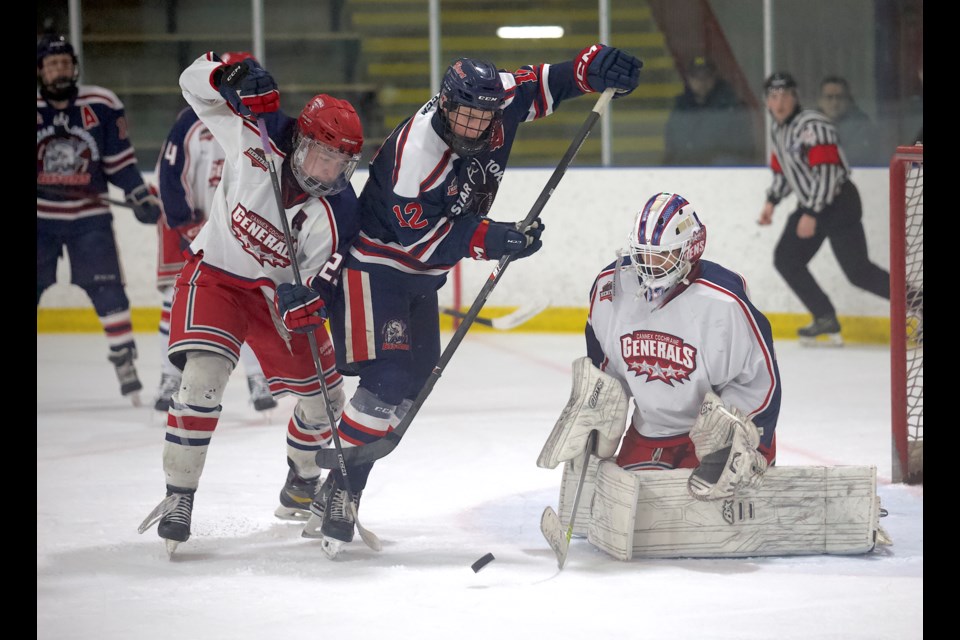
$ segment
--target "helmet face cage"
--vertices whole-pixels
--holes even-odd
[[[640,281],[641,291],[651,299],[660,295],[685,278],[702,255],[705,245],[706,230],[688,201],[676,194],[662,193],[651,197],[638,214],[628,240],[632,264]]]
[[[466,58],[462,58],[450,65],[444,77],[440,95],[439,115],[443,128],[443,139],[460,156],[472,156],[486,149],[502,115],[500,110],[505,101],[505,91],[497,68],[489,62]],[[488,120],[486,112],[492,113]]]

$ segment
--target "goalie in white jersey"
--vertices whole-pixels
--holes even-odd
[[[331,299],[343,254],[358,233],[357,198],[349,180],[359,160],[363,137],[359,118],[350,103],[323,94],[313,97],[295,120],[279,110],[279,92],[272,76],[251,58],[227,66],[212,52],[199,57],[179,78],[184,97],[224,150],[224,172],[209,209],[209,219],[189,247],[190,257],[177,279],[170,324],[169,359],[183,372],[181,384],[173,396],[168,414],[163,460],[168,496],[141,525],[141,533],[159,519],[158,532],[170,552],[189,538],[193,503],[210,442],[219,418],[224,388],[245,341],[254,350],[275,397],[291,393],[299,398],[286,430],[288,474],[275,515],[281,518],[305,520],[322,477],[314,456],[332,438],[332,427],[306,333],[314,333],[334,418],[339,419],[344,402],[343,381],[335,366],[332,344],[324,324],[326,302]],[[284,211],[280,212],[258,125],[265,124],[273,155],[282,160],[277,168]],[[288,216],[294,246],[287,247],[280,215]],[[293,260],[298,263],[304,285],[294,285]]]
[[[625,252],[600,272],[591,290],[586,335],[587,356],[574,361],[572,394],[536,463],[550,469],[565,460],[559,516],[548,506],[540,526],[562,566],[571,534],[586,535],[591,543],[623,561],[635,557],[725,557],[827,553],[862,553],[872,549],[877,538],[879,513],[875,467],[774,467],[781,384],[769,321],[750,301],[744,278],[720,265],[701,259],[706,245],[706,229],[692,205],[676,193],[657,193],[645,203],[632,226]],[[561,520],[569,523],[565,540]],[[632,418],[626,418],[632,400]]]

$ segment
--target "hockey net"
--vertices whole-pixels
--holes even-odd
[[[922,320],[923,292],[923,146],[897,147],[890,165],[890,220],[891,330],[891,381],[893,454],[892,481],[921,485],[923,481],[923,324]]]

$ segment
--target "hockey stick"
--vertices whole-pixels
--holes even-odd
[[[104,204],[112,205],[132,209],[133,205],[125,201],[112,199],[98,194],[81,190],[69,189],[63,189],[55,187],[41,185],[37,185],[37,193],[39,198],[64,197],[75,199],[94,199]]]
[[[573,534],[575,521],[591,455],[595,452],[598,438],[598,430],[591,430],[588,436],[584,458],[576,490],[569,524],[565,535],[558,515],[550,505],[546,507],[541,518],[541,531],[556,555],[559,569],[563,569],[568,554],[569,546]]]
[[[326,384],[315,335],[312,330],[306,333],[308,340],[327,414],[332,430],[333,440],[340,470],[348,497],[348,510],[351,514],[362,539],[367,546],[376,551],[380,551],[382,547],[379,538],[360,523],[353,499],[354,494],[351,487],[346,467],[342,445],[338,434],[337,423],[332,407],[329,391]],[[265,122],[263,118],[259,116],[257,123],[266,161],[268,165],[275,197],[294,276],[295,283],[300,287],[303,283],[295,252],[291,229],[285,213],[279,179],[275,165]]]
[[[372,462],[386,456],[396,447],[443,372],[470,327],[477,317],[487,298],[496,286],[512,259],[513,255],[505,255],[500,259],[461,323],[443,351],[437,363],[410,408],[394,429],[381,438],[371,443],[349,449],[345,454],[349,463],[354,465]],[[614,94],[614,88],[608,88],[603,92],[573,140],[533,206],[523,221],[517,224],[519,229],[526,229],[538,217],[575,156]],[[345,461],[334,458],[332,450],[319,450],[316,457],[318,466],[331,469]]]
[[[549,306],[549,302],[539,302],[526,305],[519,308],[513,312],[506,315],[494,318],[489,318],[477,317],[473,322],[500,330],[509,330],[518,327],[543,311]],[[444,307],[440,309],[442,313],[458,318],[462,319],[466,317],[466,312],[462,312],[456,309]]]

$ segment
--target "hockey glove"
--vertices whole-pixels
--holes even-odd
[[[582,50],[574,61],[575,77],[578,86],[584,93],[601,92],[610,87],[617,89],[614,99],[630,94],[637,86],[639,81],[639,73],[644,63],[626,51],[600,44],[596,44]]]
[[[272,76],[252,59],[248,59],[226,67],[221,71],[219,89],[222,96],[242,115],[260,114],[273,112],[279,110],[279,91],[276,83]]]
[[[125,195],[125,200],[130,206],[139,222],[146,224],[156,224],[161,214],[160,204],[157,198],[148,188],[145,184],[141,184]]]
[[[524,258],[532,255],[542,247],[541,235],[545,227],[538,217],[526,230],[522,231],[518,229],[517,223],[495,222],[488,220],[483,220],[471,238],[470,247],[470,257],[478,259],[498,260],[506,255],[511,255],[515,259]]]
[[[321,327],[326,319],[326,313],[325,304],[319,293],[310,287],[288,283],[282,283],[277,287],[275,297],[275,305],[284,325],[289,331],[299,333],[309,333]]]

